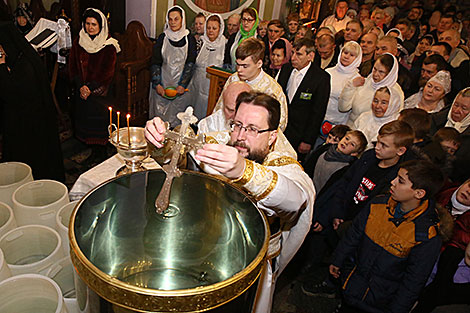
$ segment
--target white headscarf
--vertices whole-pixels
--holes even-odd
[[[391,34],[390,33],[393,31],[398,33],[398,34],[397,38],[401,40],[403,43],[404,39],[403,36],[401,32],[398,28],[394,28],[390,29],[385,35],[387,36]]]
[[[464,183],[453,193],[451,198],[452,206],[452,210],[451,214],[455,216],[455,215],[459,215],[464,213],[469,210],[470,210],[470,207],[465,205],[461,203],[457,200],[456,196],[458,192],[462,187],[465,183]]]
[[[376,141],[379,129],[385,124],[392,121],[396,120],[398,118],[399,112],[401,105],[401,97],[394,88],[386,87],[390,93],[390,98],[388,106],[386,111],[383,117],[377,117],[373,114],[372,110],[367,111],[361,114],[356,121],[355,124],[356,129],[360,130],[364,133],[367,138],[369,143],[369,147],[372,147],[372,142]]]
[[[454,105],[457,98],[465,92],[468,92],[470,89],[470,87],[468,87],[459,92],[459,93],[455,98],[449,111],[447,119],[446,127],[452,127],[454,128],[461,133],[465,131],[470,124],[470,113],[465,116],[461,122],[457,122],[453,121],[451,115],[452,109]]]
[[[451,90],[451,76],[449,72],[444,70],[439,71],[439,72],[429,79],[429,82],[436,82],[440,85],[441,85],[445,92],[445,94],[448,94]]]
[[[358,67],[361,65],[362,61],[362,50],[360,46],[357,42],[353,41],[350,41],[346,43],[345,44],[341,50],[340,54],[338,56],[338,60],[336,65],[335,68],[338,72],[347,74],[356,73],[358,72]],[[346,66],[342,65],[340,59],[344,49],[348,47],[349,46],[356,46],[356,51],[358,51],[358,54],[355,59],[350,65]]]
[[[189,30],[186,27],[185,11],[184,11],[182,7],[175,5],[168,9],[166,16],[166,22],[164,27],[164,31],[163,31],[167,37],[168,38],[172,41],[177,42],[181,40],[181,39],[189,34]],[[177,8],[182,11],[181,12],[182,20],[182,24],[181,28],[177,31],[176,32],[172,31],[169,25],[168,19],[169,11],[175,8]]]
[[[372,86],[374,90],[376,90],[384,86],[389,88],[390,89],[396,84],[398,77],[398,70],[399,68],[398,63],[396,59],[393,55],[389,53],[384,53],[393,57],[393,65],[390,71],[386,76],[385,78],[378,82],[374,82],[372,75],[372,71],[367,78],[371,80],[371,86]]]
[[[222,47],[224,47],[226,42],[224,35],[223,37],[224,29],[224,21],[220,15],[218,14],[211,14],[211,15],[207,17],[204,27],[204,36],[203,34],[202,39],[203,41],[205,46],[210,49],[216,49]],[[210,41],[210,40],[207,35],[207,24],[209,20],[210,16],[211,17],[214,16],[218,17],[218,18],[220,22],[220,28],[218,36],[214,41]]]
[[[99,10],[92,8],[88,8],[85,12],[88,10],[92,10],[96,12],[100,15],[101,19],[101,28],[99,33],[92,39],[91,38],[83,26],[79,33],[79,45],[89,53],[93,54],[98,52],[106,46],[109,45],[113,45],[115,48],[118,54],[121,50],[119,44],[117,40],[113,38],[108,38],[108,25],[107,20],[103,13]]]

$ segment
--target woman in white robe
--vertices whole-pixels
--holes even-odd
[[[451,89],[451,77],[449,71],[440,71],[435,75],[429,79],[423,89],[407,98],[404,103],[404,109],[413,108],[419,108],[424,110],[430,113],[435,113],[440,111],[445,107],[445,103],[444,99],[445,95],[449,93]]]
[[[219,14],[211,14],[206,20],[204,28],[204,34],[202,37],[202,45],[199,53],[196,59],[195,67],[195,71],[188,89],[194,91],[193,96],[191,99],[191,104],[194,108],[194,115],[200,120],[206,116],[207,110],[210,82],[210,80],[207,75],[206,68],[212,66],[223,67],[224,53],[226,40],[223,35],[224,29],[224,22]]]
[[[368,148],[372,148],[377,140],[378,131],[386,123],[396,120],[398,117],[400,109],[403,105],[401,96],[395,89],[384,86],[378,89],[375,93],[372,101],[370,105],[371,110],[362,113],[356,120],[354,124],[354,128],[363,132],[368,141]]]
[[[349,112],[341,112],[338,108],[338,101],[342,91],[347,81],[351,80],[360,76],[358,68],[362,61],[362,50],[359,44],[353,40],[345,44],[341,50],[338,60],[337,65],[331,68],[325,69],[330,75],[330,82],[331,88],[329,100],[324,120],[329,122],[334,125],[343,124],[347,122],[349,116]]]
[[[348,126],[353,127],[355,121],[361,113],[371,110],[370,103],[371,103],[376,90],[382,87],[387,87],[390,89],[394,89],[399,96],[403,107],[404,95],[401,87],[397,84],[398,72],[398,63],[395,57],[391,53],[386,53],[383,55],[379,56],[375,63],[372,71],[367,78],[358,77],[348,81],[343,89],[338,103],[338,107],[341,112],[350,112],[349,118],[347,122]]]

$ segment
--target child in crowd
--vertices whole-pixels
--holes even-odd
[[[309,245],[309,252],[324,255],[324,250],[335,243],[333,229],[340,233],[351,223],[342,224],[346,221],[351,221],[372,198],[388,191],[391,181],[397,174],[400,162],[406,158],[405,154],[413,143],[414,134],[412,129],[407,123],[400,121],[392,121],[381,127],[375,149],[371,149],[363,153],[362,157],[353,164],[340,179],[318,193],[314,208],[314,218],[312,224],[312,231],[325,234],[324,240],[317,240]],[[325,295],[329,297],[334,296],[336,286],[328,280],[318,284],[307,282],[302,285],[302,291],[309,296]]]
[[[344,300],[340,312],[409,312],[413,306],[426,282],[440,251],[441,239],[438,233],[439,220],[434,201],[431,200],[441,187],[443,182],[443,176],[439,168],[430,162],[421,160],[413,160],[401,164],[397,175],[391,183],[390,196],[377,197],[357,215],[347,233],[338,244],[330,269],[330,274],[338,279],[341,275]]]
[[[303,163],[304,170],[312,179],[314,169],[319,156],[327,150],[331,144],[338,144],[340,140],[344,137],[347,132],[351,130],[349,126],[345,125],[337,125],[333,126],[327,122],[323,122],[321,129],[321,134],[316,143],[314,150],[309,153],[305,159]]]
[[[399,110],[402,105],[400,96],[394,89],[390,89],[387,87],[382,87],[375,91],[371,105],[371,110],[362,113],[354,122],[354,128],[362,131],[365,135],[369,143],[368,148],[372,148],[377,139],[378,130],[383,125],[398,118]]]
[[[456,152],[459,148],[461,144],[460,134],[455,128],[451,127],[443,127],[436,132],[433,137],[433,141],[438,142],[443,150],[450,155],[454,156]]]
[[[329,179],[339,170],[355,161],[360,154],[364,151],[367,145],[367,139],[361,131],[355,130],[346,133],[346,135],[340,140],[338,144],[330,144],[328,149],[317,158],[313,173],[307,173],[313,177],[314,187],[317,191],[321,190]]]

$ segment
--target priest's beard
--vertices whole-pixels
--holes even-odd
[[[246,148],[248,155],[244,157],[255,162],[262,164],[264,160],[269,152],[269,147],[267,146],[263,149],[253,149],[246,144],[245,142],[236,140],[238,141],[233,142],[231,141],[227,144],[236,148],[237,147]]]
[[[418,81],[418,85],[420,88],[425,86],[428,80],[424,78],[420,77]]]

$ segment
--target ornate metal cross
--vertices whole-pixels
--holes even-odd
[[[198,119],[193,114],[193,109],[190,105],[185,112],[178,113],[177,116],[182,122],[179,132],[171,131],[166,131],[165,136],[167,138],[175,141],[175,142],[170,163],[163,165],[162,169],[166,173],[166,177],[160,192],[155,202],[156,212],[158,214],[163,214],[169,205],[172,182],[174,177],[179,177],[183,174],[181,172],[177,167],[177,165],[180,155],[191,149],[198,149],[203,147],[203,137],[201,134],[196,138],[192,138],[184,136],[190,124],[196,123]]]

